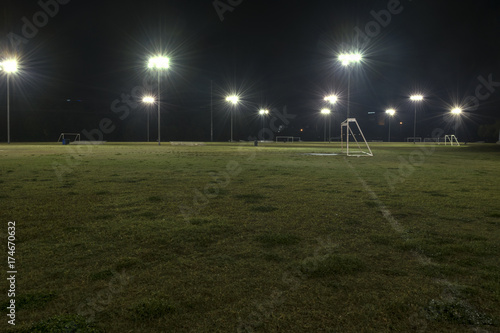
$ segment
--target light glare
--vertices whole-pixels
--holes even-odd
[[[339,57],[338,56],[340,62],[345,66],[347,66],[352,63],[357,63],[361,62],[362,58],[362,55],[359,53],[350,53],[348,54],[340,54]]]
[[[150,58],[148,65],[148,69],[149,68],[165,69],[169,68],[169,58],[160,56],[156,57]]]
[[[462,110],[459,108],[453,108],[455,109],[451,110],[451,113],[455,115],[458,115],[462,113]]]
[[[413,95],[409,98],[413,101],[421,101],[425,98],[421,95]]]
[[[389,109],[385,111],[387,112],[386,113],[390,116],[394,116],[396,112],[394,109]]]
[[[144,103],[148,103],[150,104],[155,103],[155,99],[153,97],[149,96],[145,97],[144,96],[143,101]]]
[[[227,101],[235,105],[239,102],[239,97],[235,95],[231,95],[233,96],[229,96],[226,98],[226,102]]]
[[[334,95],[329,95],[331,96],[327,96],[323,99],[326,101],[332,104],[335,104],[337,102],[338,98],[338,97]]]
[[[321,113],[325,115],[327,115],[331,113],[331,110],[330,110],[326,108],[325,108],[321,110]]]
[[[261,109],[259,112],[260,115],[265,115],[269,114],[269,111],[264,109]]]
[[[13,73],[17,72],[18,68],[18,65],[16,60],[6,60],[1,63],[0,64],[1,69],[8,73]]]

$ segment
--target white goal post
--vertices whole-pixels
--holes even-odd
[[[301,137],[285,136],[276,136],[276,143],[280,142],[280,139],[283,142],[292,142],[292,143],[296,141],[301,141]]]
[[[357,118],[349,118],[341,124],[341,141],[342,153],[344,153],[344,129],[345,127],[346,145],[346,152],[347,156],[373,156],[373,154],[356,119]],[[364,143],[365,150],[361,147],[360,142]],[[352,146],[352,140],[354,144],[355,142],[355,147],[353,151]],[[356,139],[356,135],[358,136],[360,140]],[[357,132],[358,133],[354,133],[353,129]]]
[[[454,135],[445,135],[445,145],[449,144],[448,143],[448,141],[451,146],[460,146],[460,142],[459,144],[457,137]]]
[[[60,142],[64,140],[69,140],[69,142],[74,141],[72,142],[79,141],[80,141],[80,133],[61,133],[57,142]]]

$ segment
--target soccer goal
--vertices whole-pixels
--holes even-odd
[[[456,136],[454,135],[445,135],[445,145],[449,144],[448,143],[448,141],[451,146],[460,146],[460,143],[458,141]]]
[[[292,142],[292,143],[296,141],[301,141],[301,137],[285,136],[277,136],[276,139],[276,143],[281,142]]]
[[[57,142],[61,142],[64,144],[68,144],[71,142],[80,141],[80,134],[78,133],[61,133]]]
[[[342,153],[344,153],[344,138],[345,136],[346,156],[373,156],[373,154],[356,119],[357,118],[349,118],[345,121],[341,123],[341,141]]]
[[[414,143],[418,142],[422,142],[422,138],[420,137],[407,137],[406,141],[409,142],[414,142]]]

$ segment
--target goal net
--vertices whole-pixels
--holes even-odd
[[[449,144],[448,143],[452,146],[460,146],[459,142],[458,141],[456,136],[454,135],[445,135],[445,145]]]
[[[373,154],[356,119],[357,118],[349,118],[345,121],[341,123],[341,141],[342,153],[344,153],[344,143],[345,145],[346,156],[373,156]]]
[[[291,143],[298,141],[300,142],[301,141],[301,137],[285,136],[277,136],[276,139],[276,143],[281,142],[293,142]]]
[[[71,142],[81,141],[80,140],[80,134],[78,133],[61,133],[57,142],[61,142],[64,144],[68,144]]]

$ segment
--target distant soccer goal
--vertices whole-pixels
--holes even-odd
[[[409,142],[422,142],[422,138],[420,137],[407,137],[406,141]]]
[[[456,136],[454,135],[445,135],[445,145],[449,144],[448,143],[452,146],[460,146],[460,143],[458,141]]]
[[[301,141],[301,137],[285,136],[277,136],[276,139],[276,143],[281,142],[299,142]]]
[[[71,142],[79,142],[80,140],[80,134],[78,133],[61,133],[57,142],[61,142],[64,144],[68,144]]]
[[[356,119],[354,118],[349,118],[341,124],[341,139],[342,153],[344,153],[344,135],[345,139],[346,152],[347,156],[374,156]]]

